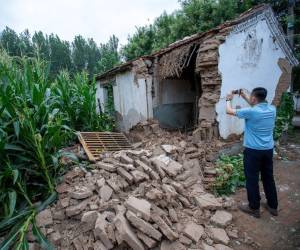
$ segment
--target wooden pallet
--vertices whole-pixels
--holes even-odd
[[[121,133],[111,132],[79,132],[78,135],[79,140],[83,147],[90,161],[95,161],[99,160],[99,157],[102,152],[109,151],[117,151],[126,149],[130,149],[132,148],[128,140],[125,136],[125,135]]]

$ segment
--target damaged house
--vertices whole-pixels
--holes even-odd
[[[281,94],[290,87],[292,67],[298,63],[272,10],[269,5],[260,5],[247,11],[234,20],[225,23],[209,31],[193,35],[176,42],[161,50],[150,55],[141,57],[123,64],[97,77],[97,102],[103,111],[107,99],[107,87],[109,83],[113,85],[114,106],[116,111],[117,128],[121,131],[127,131],[139,122],[154,118],[158,120],[161,127],[170,128],[193,128],[199,139],[204,140],[220,136],[225,139],[233,134],[240,135],[243,131],[243,121],[225,114],[225,97],[231,90],[244,88],[250,91],[255,87],[262,86],[268,89],[268,102],[279,105]],[[238,96],[234,96],[233,106],[237,108],[247,106],[246,102]]]

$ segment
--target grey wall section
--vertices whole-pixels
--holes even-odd
[[[167,128],[182,128],[187,127],[191,125],[193,121],[193,108],[195,100],[196,95],[196,91],[192,89],[192,85],[189,80],[177,79],[167,79],[160,82],[161,84],[161,101],[160,105],[156,106],[153,111],[154,118],[158,119],[162,127]]]

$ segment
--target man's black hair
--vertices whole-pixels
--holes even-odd
[[[259,102],[261,102],[265,101],[267,94],[267,90],[264,88],[262,87],[258,87],[253,89],[251,94],[258,99]]]

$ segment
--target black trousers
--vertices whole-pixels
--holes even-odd
[[[267,150],[258,150],[247,148],[245,148],[244,153],[244,171],[246,179],[246,185],[249,207],[253,209],[259,209],[260,205],[260,201],[259,180],[259,173],[261,174],[261,178],[263,185],[264,190],[268,206],[277,210],[278,204],[276,187],[273,175],[273,149]]]

